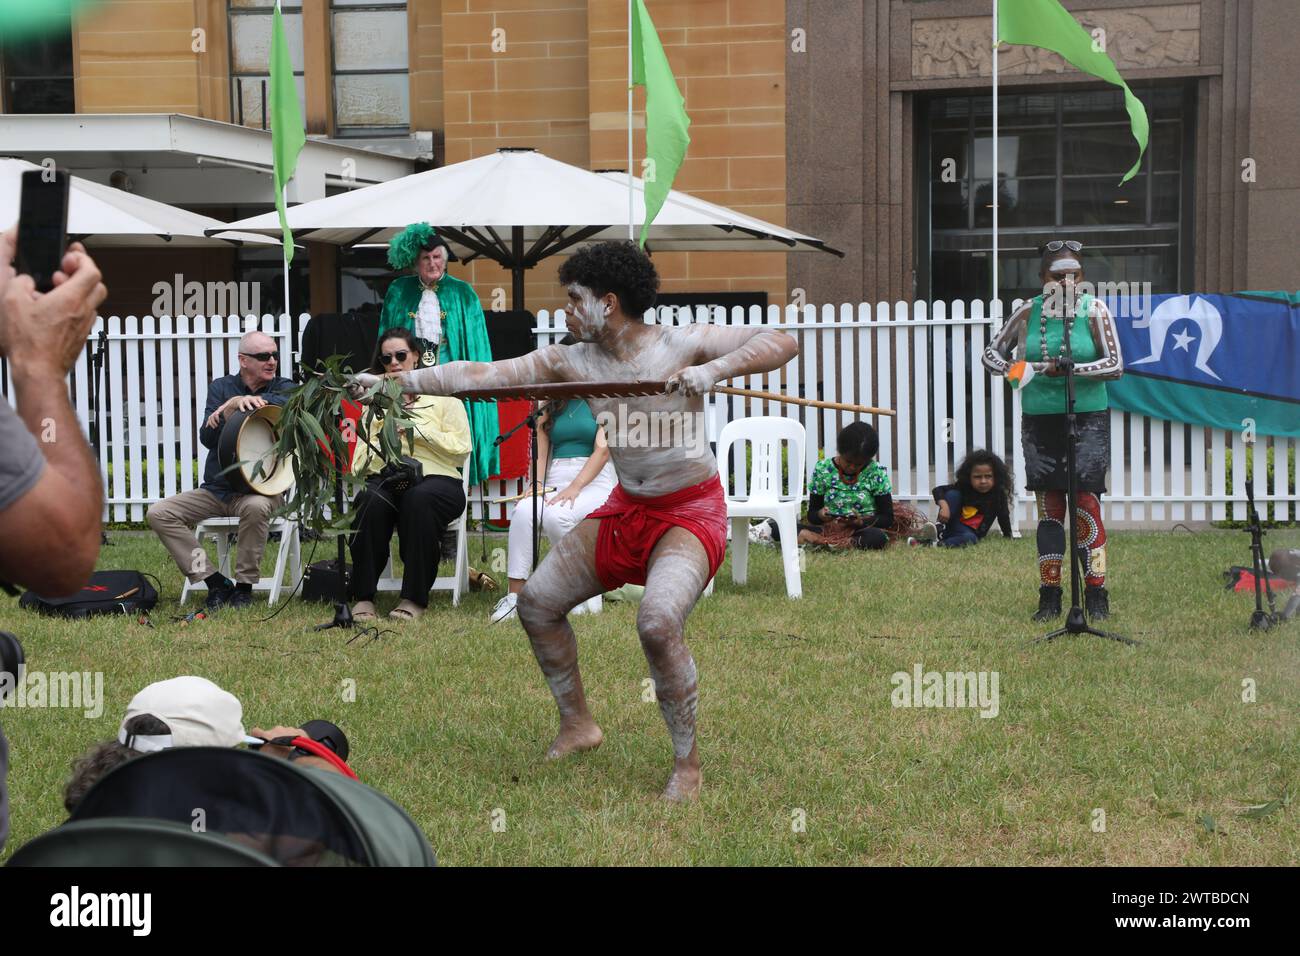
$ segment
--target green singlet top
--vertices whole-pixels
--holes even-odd
[[[1029,415],[1065,414],[1066,410],[1065,377],[1039,373],[1022,393],[1022,413]],[[1071,347],[1076,367],[1100,359],[1100,350],[1093,338],[1088,317],[1093,297],[1086,294],[1080,297],[1076,314],[1071,329]],[[1105,410],[1108,406],[1106,383],[1101,380],[1075,376],[1074,380],[1075,390],[1075,411],[1079,413]],[[1033,307],[1027,322],[1024,359],[1032,363],[1042,361],[1042,320],[1043,298],[1041,294],[1033,299]],[[1049,318],[1046,324],[1047,356],[1051,359],[1058,358],[1064,336],[1064,321]]]
[[[586,401],[581,399],[573,399],[568,401],[556,416],[550,434],[553,459],[590,457],[593,453],[598,425]]]

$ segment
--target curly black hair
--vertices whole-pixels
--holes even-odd
[[[96,745],[72,763],[72,775],[65,785],[63,799],[65,808],[70,815],[76,808],[90,789],[106,774],[120,765],[141,755],[118,741],[110,740]],[[128,733],[142,735],[165,735],[171,733],[171,728],[164,722],[151,714],[142,714],[132,718],[125,725]]]
[[[980,465],[988,465],[992,468],[994,479],[994,492],[1001,494],[1005,497],[1009,506],[1013,504],[1014,485],[1012,471],[1003,459],[990,451],[981,448],[973,450],[967,454],[958,467],[956,474],[956,483],[963,492],[972,492],[971,475],[974,468]]]
[[[558,271],[559,280],[563,287],[575,283],[588,287],[599,297],[612,292],[617,296],[622,311],[629,317],[638,318],[654,304],[659,287],[659,277],[651,260],[635,243],[628,241],[608,241],[592,245],[576,253],[561,264]]]
[[[840,431],[837,438],[837,451],[839,455],[855,461],[870,462],[877,454],[879,447],[879,440],[876,430],[867,422],[858,421],[850,424]]]

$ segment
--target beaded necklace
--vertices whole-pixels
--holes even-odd
[[[1040,341],[1041,357],[1044,362],[1051,361],[1046,340],[1047,336],[1047,315],[1046,298],[1040,309]],[[1065,338],[1063,334],[1057,357],[1063,358],[1065,355]],[[1074,317],[1070,317],[1070,321],[1073,321]],[[1062,322],[1067,321],[1063,317]]]

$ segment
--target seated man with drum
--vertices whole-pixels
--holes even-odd
[[[268,495],[236,490],[217,450],[223,431],[232,416],[238,419],[230,426],[237,430],[245,414],[269,404],[284,405],[294,382],[278,375],[280,354],[275,340],[260,331],[250,331],[241,338],[238,352],[239,372],[219,378],[210,383],[199,439],[209,451],[201,487],[165,498],[148,508],[147,519],[184,575],[193,583],[205,582],[209,592],[206,604],[209,608],[249,606],[253,584],[259,579],[261,558],[265,549],[271,514],[282,502],[282,495]],[[218,517],[239,518],[234,582],[212,567],[194,530],[200,521]]]

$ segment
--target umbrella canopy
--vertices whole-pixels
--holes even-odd
[[[627,174],[597,173],[552,159],[533,149],[505,148],[486,156],[291,207],[286,218],[296,238],[344,245],[387,241],[414,221],[429,221],[463,259],[488,258],[513,271],[515,307],[522,308],[523,272],[547,257],[579,245],[628,237],[629,204]],[[651,227],[647,244],[652,251],[821,251],[843,256],[820,240],[672,190]],[[280,230],[275,212],[233,223],[230,227],[274,236]],[[633,177],[632,218],[638,234],[645,209],[642,181]]]
[[[67,231],[70,238],[81,240],[91,247],[113,246],[118,247],[157,246],[181,247],[251,244],[274,245],[276,241],[257,234],[229,232],[227,225],[217,220],[78,177],[73,176],[70,183]],[[18,221],[22,172],[43,168],[21,159],[0,158],[0,226],[7,229]]]

